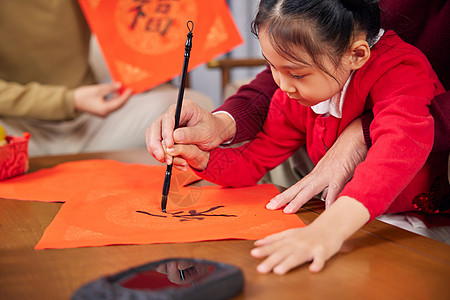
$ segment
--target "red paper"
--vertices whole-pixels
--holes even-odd
[[[181,74],[184,56],[184,48],[188,31],[186,24],[189,20],[194,21],[193,42],[189,66],[189,70],[218,56],[227,52],[242,43],[242,39],[233,21],[229,10],[224,0],[79,0],[80,5],[92,30],[96,35],[113,78],[137,93],[144,91],[169,80]]]
[[[91,190],[76,196],[77,200],[71,199],[63,205],[56,217],[48,227],[35,249],[58,248],[67,248],[121,244],[175,243],[227,239],[258,239],[273,233],[291,228],[304,226],[303,222],[295,215],[285,214],[280,210],[272,211],[265,209],[265,204],[279,192],[273,185],[258,185],[245,188],[222,188],[217,186],[197,187],[179,187],[169,195],[167,214],[162,213],[160,205],[161,197],[161,190],[124,189],[116,188]],[[182,198],[189,201],[180,201]]]
[[[162,192],[166,166],[152,166],[137,164],[128,164],[110,160],[84,160],[64,163],[51,168],[45,169],[32,173],[6,180],[0,183],[0,197],[4,198],[22,200],[29,200],[47,202],[64,202],[86,191],[116,189],[131,190],[135,189],[140,190],[157,191]],[[182,186],[201,179],[192,172],[183,172],[173,169],[171,190],[177,189],[178,185]]]
[[[281,210],[275,211],[265,210],[265,204],[279,192],[273,185],[260,185],[244,188],[223,188],[216,186],[199,187],[186,185],[200,178],[191,172],[182,172],[174,169],[167,204],[167,215],[161,212],[161,196],[166,166],[151,166],[136,164],[128,164],[110,160],[87,160],[64,163],[54,167],[4,181],[0,185],[0,197],[6,198],[52,202],[57,201],[65,202],[53,221],[46,230],[36,249],[81,247],[120,244],[176,243],[208,240],[235,239],[258,239],[270,234],[294,227],[305,226],[296,215],[285,215]]]

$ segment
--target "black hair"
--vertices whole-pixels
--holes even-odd
[[[354,36],[360,33],[366,33],[369,46],[377,36],[380,29],[380,10],[377,1],[371,0],[261,0],[258,12],[251,26],[252,32],[257,38],[259,29],[264,28],[272,40],[272,44],[280,55],[291,61],[298,61],[307,64],[296,56],[296,51],[300,45],[311,58],[314,64],[331,76],[329,72],[324,68],[319,57],[324,54],[328,55],[337,69],[342,57],[352,44]]]

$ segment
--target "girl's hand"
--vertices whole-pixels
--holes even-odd
[[[177,144],[172,147],[166,149],[167,156],[173,157],[173,163],[175,168],[186,171],[188,165],[197,170],[202,171],[206,168],[209,161],[210,155],[210,151],[201,150],[198,146],[194,145],[189,145]],[[165,159],[169,165],[171,163],[171,159]]]
[[[290,270],[307,262],[312,261],[309,267],[310,272],[319,272],[324,266],[327,260],[337,253],[340,249],[344,241],[370,220],[370,215],[368,209],[360,202],[348,196],[340,196],[330,208],[326,210],[312,223],[306,227],[287,230],[283,232],[271,235],[261,240],[255,242],[256,248],[251,251],[252,256],[259,258],[267,257],[257,268],[258,272],[265,273],[272,271],[277,274],[284,274]]]
[[[309,267],[310,272],[318,272],[322,270],[327,260],[339,251],[344,241],[329,233],[330,229],[324,229],[312,224],[306,227],[291,229],[275,234],[269,236],[254,243],[256,247],[251,251],[251,255],[256,258],[266,258],[257,268],[258,272],[265,274],[271,271],[281,275],[286,273],[292,269],[307,262],[312,261]]]
[[[300,207],[322,191],[327,188],[326,196],[324,196],[327,208],[334,202],[344,187],[346,183],[353,175],[356,166],[364,160],[367,154],[367,147],[365,143],[362,130],[361,119],[358,118],[351,123],[347,127],[332,146],[309,174],[285,191],[272,199],[266,206],[267,209],[274,210],[278,209],[287,204],[283,211],[286,213],[296,213]]]
[[[118,92],[121,87],[121,83],[112,83],[108,84],[99,84],[79,87],[74,90],[74,102],[76,111],[87,112],[102,117],[106,117],[106,116],[122,107],[128,100],[132,94],[132,90],[125,90],[120,96]]]

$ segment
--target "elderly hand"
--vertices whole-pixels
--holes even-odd
[[[326,202],[326,207],[329,207],[335,200],[344,187],[346,183],[353,175],[356,166],[364,160],[367,154],[367,147],[364,140],[361,123],[361,119],[358,118],[351,123],[343,132],[332,146],[309,174],[285,191],[272,199],[266,206],[267,209],[275,210],[280,208],[287,204],[283,211],[286,213],[293,213],[297,212],[299,208],[316,195],[327,188],[327,192],[323,195]]]
[[[148,127],[146,133],[146,141],[148,152],[160,162],[172,163],[172,156],[166,155],[165,149],[173,147],[175,143],[189,145],[194,145],[203,150],[209,150],[230,139],[234,136],[236,129],[234,120],[226,114],[213,114],[203,109],[193,101],[187,99],[183,101],[183,106],[180,116],[179,128],[174,131],[175,115],[176,105],[172,105],[165,114],[161,116]],[[177,164],[183,164],[183,160],[179,159]]]

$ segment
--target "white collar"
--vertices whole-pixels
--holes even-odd
[[[343,89],[329,99],[321,102],[311,107],[312,110],[317,114],[326,114],[328,113],[333,116],[337,118],[341,118],[342,114],[342,109],[346,92],[349,84],[351,80],[354,73],[353,74],[353,70],[351,74],[344,85]]]
[[[342,118],[342,110],[346,92],[349,84],[353,76],[354,72],[353,70],[343,87],[341,91],[340,91],[335,95],[329,99],[321,102],[311,107],[312,110],[317,114],[326,114],[328,113],[333,116],[337,118]],[[371,47],[376,44],[384,33],[384,29],[380,29],[378,34],[370,44],[370,48]]]

